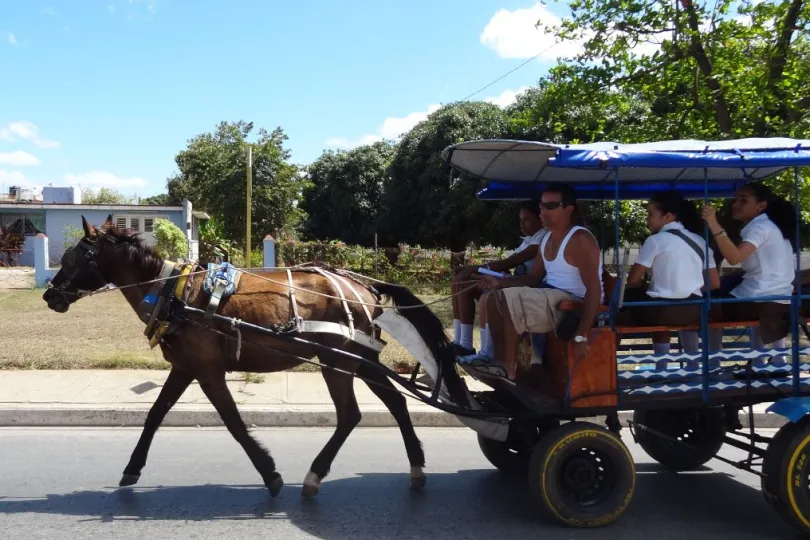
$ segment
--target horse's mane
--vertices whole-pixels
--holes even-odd
[[[133,234],[123,229],[119,228],[113,224],[102,231],[99,231],[100,235],[105,237],[112,241],[113,249],[117,252],[121,252],[125,255],[127,263],[139,266],[143,269],[152,269],[161,267],[163,263],[163,258],[159,255],[155,249],[145,244],[142,238],[139,237],[138,233]]]

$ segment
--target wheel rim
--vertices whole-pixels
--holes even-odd
[[[581,447],[571,453],[565,460],[561,467],[557,480],[557,487],[560,494],[571,504],[582,507],[594,507],[606,501],[615,487],[617,475],[616,467],[605,453],[595,448]]]

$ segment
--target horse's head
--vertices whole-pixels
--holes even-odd
[[[108,216],[100,230],[88,224],[86,219],[82,216],[83,237],[76,245],[66,251],[62,258],[62,267],[53,278],[42,299],[47,302],[49,308],[59,313],[64,313],[72,303],[112,282],[115,278],[114,273],[115,262],[111,256],[116,240],[107,236],[107,231],[113,227],[112,216]]]

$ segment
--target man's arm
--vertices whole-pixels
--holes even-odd
[[[592,236],[587,231],[577,231],[568,243],[571,247],[570,255],[572,260],[571,264],[578,269],[582,280],[586,288],[586,291],[580,324],[576,334],[586,336],[594,324],[600,303],[601,289],[599,271],[598,273],[600,252],[599,248]]]
[[[529,272],[520,276],[511,276],[504,278],[497,278],[493,276],[484,275],[482,279],[485,283],[485,288],[490,289],[500,289],[504,288],[535,285],[540,282],[545,275],[545,269],[541,251],[537,248],[533,264]]]
[[[494,271],[503,271],[508,270],[533,259],[537,255],[538,249],[538,244],[532,244],[522,251],[515,253],[502,260],[490,262],[487,266]]]

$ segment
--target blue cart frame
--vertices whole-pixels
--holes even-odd
[[[482,450],[492,463],[504,470],[528,470],[530,485],[540,504],[561,522],[580,527],[601,526],[616,520],[628,503],[635,485],[624,477],[635,473],[619,434],[618,410],[635,410],[631,428],[636,439],[653,458],[674,469],[689,469],[715,458],[760,475],[766,499],[788,523],[810,536],[810,379],[802,380],[801,371],[810,371],[810,364],[802,364],[799,356],[810,355],[810,348],[800,348],[800,302],[810,299],[802,290],[799,193],[802,167],[810,167],[810,140],[768,138],[721,141],[680,140],[640,144],[599,143],[589,144],[560,144],[496,139],[468,141],[445,148],[443,158],[453,170],[487,183],[477,196],[488,201],[538,198],[550,183],[572,184],[579,200],[610,200],[614,201],[614,263],[620,269],[619,201],[648,199],[656,192],[674,190],[691,199],[728,198],[746,184],[793,172],[793,200],[796,212],[796,244],[795,289],[793,295],[746,298],[712,298],[710,293],[699,300],[679,302],[701,305],[700,337],[703,345],[701,355],[668,355],[672,361],[700,360],[701,367],[691,383],[667,384],[665,379],[628,392],[627,380],[666,374],[645,371],[617,373],[618,407],[606,410],[573,410],[568,402],[556,407],[532,404],[532,398],[509,386],[486,380],[495,390],[484,397],[506,409],[521,404],[522,415],[513,421],[509,441],[493,441],[479,435]],[[791,347],[744,353],[731,351],[709,352],[709,312],[714,303],[788,300],[791,305]],[[558,471],[554,467],[569,467],[574,454],[560,457],[561,448],[575,448],[586,434],[605,462],[613,463],[613,489],[578,506],[565,496],[585,487],[550,481]],[[789,353],[791,366],[772,378],[730,382],[717,379],[711,361],[747,359],[749,376],[753,359]],[[773,438],[758,434],[749,420],[749,433],[744,433],[738,415],[744,405],[753,419],[752,406],[782,395],[767,410],[788,419]],[[601,321],[615,331],[623,286],[616,287]],[[744,449],[750,454],[745,462],[734,462],[716,455],[723,443]],[[622,363],[645,363],[656,360],[656,355],[622,356]],[[578,419],[605,413],[608,430]],[[622,303],[626,306],[666,306],[674,302],[654,301]],[[672,430],[688,426],[693,438],[687,442]],[[710,231],[704,223],[704,250],[708,253]],[[748,440],[744,442],[727,436],[730,432]],[[708,256],[703,270],[708,275]],[[791,388],[788,396],[781,388]]]

